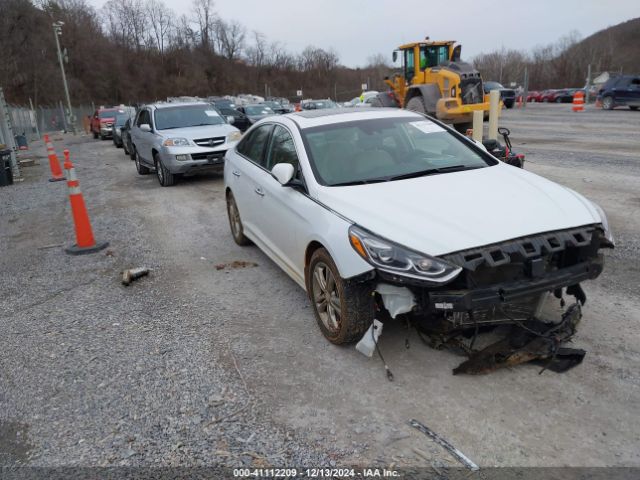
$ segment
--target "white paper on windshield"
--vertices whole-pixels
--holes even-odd
[[[411,122],[410,125],[425,133],[431,133],[444,132],[444,129],[438,125],[432,122],[426,120],[424,121]]]
[[[218,117],[219,115],[216,111],[210,110],[205,110],[205,114],[210,117]]]

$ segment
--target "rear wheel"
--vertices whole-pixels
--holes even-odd
[[[228,218],[229,218],[230,227],[234,240],[238,245],[243,246],[249,245],[251,242],[244,234],[243,227],[238,208],[233,195],[229,190],[226,198]]]
[[[425,105],[422,96],[415,96],[408,101],[406,105],[406,109],[419,113],[425,114],[427,113]]]
[[[607,96],[603,98],[602,103],[602,108],[606,110],[612,110],[614,106],[613,98],[611,96]]]
[[[362,337],[373,321],[374,313],[374,301],[371,285],[367,283],[347,283],[340,277],[338,269],[328,252],[323,248],[319,248],[313,254],[306,272],[306,280],[307,288],[318,326],[326,339],[335,344],[349,343],[357,340]]]
[[[174,185],[176,180],[176,175],[172,174],[162,163],[158,155],[154,155],[154,160],[157,178],[161,186],[166,187]]]
[[[637,106],[630,106],[629,108],[634,111],[638,110],[639,107]]]

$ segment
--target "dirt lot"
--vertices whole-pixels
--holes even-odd
[[[108,250],[89,256],[69,257],[62,250],[73,238],[65,183],[47,183],[48,167],[41,143],[31,147],[41,160],[24,170],[25,181],[0,191],[0,465],[235,465],[457,465],[456,461],[425,436],[405,425],[410,418],[419,419],[451,442],[480,466],[640,466],[640,113],[625,110],[572,113],[569,105],[530,105],[524,110],[505,111],[501,123],[511,128],[515,148],[527,155],[526,169],[573,188],[601,205],[607,212],[617,243],[602,277],[584,286],[589,299],[574,345],[588,350],[583,364],[565,374],[538,373],[539,367],[528,365],[483,376],[452,376],[451,371],[462,359],[449,352],[428,349],[412,333],[410,350],[404,348],[406,331],[399,325],[387,327],[380,346],[397,380],[388,383],[379,358],[367,359],[350,347],[334,347],[321,337],[305,293],[255,247],[240,248],[233,243],[226,219],[222,176],[212,175],[184,180],[173,188],[160,188],[154,176],[137,176],[133,163],[109,142],[83,137],[54,137],[57,152],[70,148],[98,239],[110,241]],[[151,275],[126,288],[119,284],[121,270],[142,265],[152,268]],[[216,265],[235,261],[255,262],[256,267],[216,269]]]

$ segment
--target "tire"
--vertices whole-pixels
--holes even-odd
[[[130,153],[127,147],[127,145],[124,141],[123,143],[123,153],[128,156],[130,155]]]
[[[353,342],[360,339],[372,323],[374,318],[374,299],[372,293],[372,286],[368,283],[345,283],[339,275],[338,269],[328,252],[323,248],[319,248],[313,254],[306,270],[306,279],[307,289],[318,325],[325,338],[336,345]],[[328,303],[325,299],[328,293],[331,299]]]
[[[175,185],[176,179],[176,175],[173,174],[166,169],[159,158],[157,154],[154,154],[154,162],[156,171],[156,175],[159,182],[161,186],[166,187]]]
[[[612,97],[610,96],[605,96],[602,101],[602,108],[605,110],[612,110],[614,107],[614,102]]]
[[[134,157],[136,169],[139,175],[147,175],[151,172],[150,171],[148,167],[142,165],[139,160],[139,156],[135,154],[135,157]]]
[[[418,113],[427,114],[427,110],[422,97],[420,96],[414,96],[407,102],[406,107],[407,110],[413,111]]]
[[[505,107],[508,109],[512,109],[514,106],[514,102],[505,102]]]
[[[241,219],[233,194],[229,191],[226,197],[227,212],[231,231],[235,243],[241,246],[246,246],[251,244],[251,241],[245,236]]]
[[[132,149],[129,153],[131,160],[136,160],[137,156],[136,149],[135,145],[132,145]]]
[[[453,126],[455,130],[463,134],[466,134],[467,130],[472,128],[474,123],[470,122],[464,122],[462,123],[454,124]]]
[[[557,103],[562,103],[562,99],[560,98],[558,98],[554,101]]]
[[[630,110],[635,111],[637,111],[639,107],[637,106],[629,106]]]
[[[545,98],[541,101],[544,103],[548,103],[549,101],[549,99],[547,98]]]
[[[98,139],[99,136],[97,132],[93,132],[93,137],[94,139]]]

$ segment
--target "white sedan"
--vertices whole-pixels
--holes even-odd
[[[603,210],[575,192],[529,172],[506,165],[448,127],[419,114],[399,109],[348,110],[312,110],[264,119],[251,128],[235,148],[227,152],[224,172],[228,215],[234,240],[241,246],[253,242],[301,286],[310,297],[320,329],[329,341],[338,344],[358,340],[381,313],[412,315],[422,322],[449,321],[453,324],[471,321],[502,322],[535,314],[538,300],[551,291],[560,297],[564,292],[585,303],[580,281],[596,278],[604,268],[600,248],[614,246]]]

